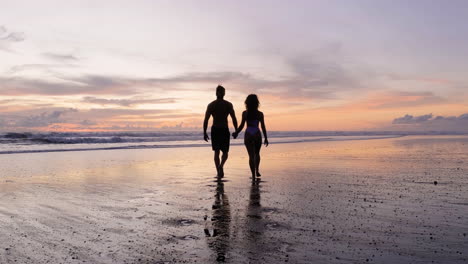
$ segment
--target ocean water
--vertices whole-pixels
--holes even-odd
[[[163,132],[87,132],[83,133],[71,132],[31,133],[33,132],[21,133],[4,133],[0,134],[0,154],[43,152],[76,151],[108,149],[132,149],[155,148],[206,147],[211,145],[203,140],[203,134],[199,131],[165,131]],[[401,136],[400,134],[384,133],[342,132],[286,132],[274,131],[269,133],[269,140],[271,144],[303,142],[349,140],[395,137]],[[231,144],[236,145],[242,144],[242,134],[236,139],[232,139]]]
[[[42,133],[28,132],[20,133],[16,132],[0,133],[0,154],[71,151],[125,149],[164,148],[197,147],[209,147],[210,143],[203,142],[203,134],[199,131],[164,131],[162,132],[58,132]],[[336,131],[270,131],[269,136],[270,144],[292,143],[322,141],[362,140],[399,137],[407,135],[411,133],[381,131],[379,132],[370,132],[354,131],[350,132]],[[243,144],[243,134],[240,134],[238,138],[231,141],[231,145],[239,145]]]

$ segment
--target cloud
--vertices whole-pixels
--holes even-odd
[[[4,77],[0,77],[0,95],[16,96],[29,95],[68,95],[91,94],[125,94],[125,95],[138,93],[140,87],[135,87],[133,81],[119,78],[115,78],[91,75],[72,78],[60,77],[60,81],[55,81],[25,78],[21,77],[12,77],[8,78]]]
[[[40,63],[36,64],[28,64],[16,65],[11,67],[5,72],[7,75],[11,75],[21,73],[27,71],[41,71],[46,72],[49,74],[54,70],[66,68],[75,68],[79,67],[75,64],[45,64]],[[27,80],[29,79],[23,78],[17,78],[18,82],[22,80]],[[12,79],[10,78],[3,78],[4,79]],[[0,77],[1,80],[2,78],[2,77]]]
[[[378,98],[372,98],[371,102],[368,103],[372,104],[372,108],[376,109],[397,108],[403,108],[419,106],[424,105],[433,105],[448,102],[445,98],[435,95],[431,92],[413,92],[395,91],[389,93],[383,94]]]
[[[196,114],[178,109],[173,110],[165,109],[133,109],[111,108],[97,108],[84,110],[80,110],[73,108],[64,108],[54,107],[56,108],[25,110],[4,113],[0,115],[1,130],[26,130],[49,129],[59,129],[59,127],[64,129],[73,127],[78,129],[91,128],[103,129],[104,127],[108,128],[114,126],[118,127],[125,126],[134,127],[132,128],[145,126],[155,129],[155,125],[163,124],[161,122],[181,122],[181,120],[188,118],[193,118]]]
[[[461,115],[457,118],[460,120],[468,121],[468,113],[466,113]]]
[[[48,59],[61,62],[74,62],[78,61],[78,58],[71,54],[63,54],[48,52],[44,52],[46,53],[42,53],[42,57],[43,56]]]
[[[464,113],[459,116],[437,116],[435,117],[431,114],[424,115],[418,116],[408,115],[394,119],[392,123],[396,129],[403,130],[435,131],[455,132],[459,132],[468,133],[468,113]]]
[[[266,78],[243,72],[229,71],[197,72],[186,72],[174,76],[141,78],[101,75],[83,75],[79,76],[55,75],[55,81],[22,77],[9,78],[0,76],[0,95],[97,95],[101,94],[112,95],[136,95],[151,91],[180,91],[205,89],[185,84],[203,84],[203,87],[213,87],[220,83],[244,93],[259,93],[287,98],[313,99],[328,99],[337,97],[337,93],[370,87],[359,81],[362,79],[354,65],[348,63],[344,63],[342,58],[335,54],[337,48],[324,49],[305,55],[304,54],[288,57],[284,61],[291,71],[289,75],[278,78]],[[44,53],[43,55],[55,60],[68,61],[73,61],[76,57],[66,54]],[[16,71],[24,69],[27,65],[13,67],[12,70]],[[113,102],[122,105],[118,101]]]
[[[64,122],[65,121],[61,118],[66,114],[72,112],[77,112],[77,110],[72,108],[68,109],[62,110],[57,110],[50,112],[42,112],[41,114],[28,116],[18,120],[15,122],[15,126],[22,127],[40,127],[47,126],[52,124]]]
[[[16,65],[11,66],[4,74],[4,77],[0,76],[0,78],[5,79],[11,79],[11,75],[22,73],[29,71],[40,71],[42,75],[47,74],[47,76],[54,75],[58,75],[57,70],[67,69],[72,68],[80,68],[80,65],[78,65],[79,60],[72,55],[61,54],[47,53],[41,54],[52,62],[42,63],[32,63]],[[35,83],[33,82],[42,83],[46,83],[47,81],[40,79],[29,79],[26,77],[18,77],[14,80],[19,83]],[[56,77],[59,78],[59,76]]]
[[[432,120],[437,121],[468,121],[468,112],[457,117],[455,116],[450,116],[446,117],[442,116],[438,116]]]
[[[402,117],[396,118],[393,120],[392,124],[413,124],[425,122],[431,119],[434,116],[431,114],[424,115],[418,116],[414,116],[406,114],[406,115]]]
[[[88,119],[92,119],[96,120],[101,119],[106,119],[106,120],[114,118],[125,118],[138,117],[142,118],[146,116],[160,115],[170,113],[178,112],[181,110],[159,109],[133,109],[111,108],[94,108],[92,109],[80,111],[80,117]]]
[[[371,92],[365,99],[353,101],[347,105],[348,107],[355,108],[375,110],[396,109],[405,109],[429,105],[433,106],[439,104],[447,103],[447,99],[433,94],[432,92],[415,92],[395,91],[391,91],[377,92]]]
[[[194,82],[198,83],[215,82],[215,83],[222,82],[229,82],[243,80],[247,80],[252,77],[248,74],[238,72],[223,71],[219,72],[190,72],[174,76],[175,77],[161,78],[151,78],[147,80],[152,82],[161,84],[162,83],[183,83]]]
[[[79,123],[80,125],[87,126],[92,126],[97,124],[96,122],[86,119],[84,120],[83,120],[80,122]]]
[[[317,51],[306,54],[295,55],[286,57],[284,61],[286,66],[290,69],[290,73],[286,76],[279,78],[273,78],[269,79],[256,77],[250,74],[232,75],[238,77],[230,81],[244,92],[249,93],[259,93],[280,96],[284,98],[305,99],[334,99],[338,97],[338,94],[344,91],[370,89],[370,85],[362,81],[371,79],[367,72],[362,73],[356,63],[346,63],[338,50],[340,50],[340,45],[330,45]]]
[[[24,41],[25,39],[25,34],[21,32],[9,32],[5,26],[0,26],[0,50],[7,51],[11,52],[11,51],[10,47],[12,43]]]
[[[25,40],[25,36],[24,33],[20,32],[11,32],[6,36],[1,39],[11,42],[20,42]]]
[[[211,73],[189,73],[167,78],[130,78],[99,75],[85,75],[77,77],[57,76],[55,81],[20,77],[0,77],[0,95],[18,96],[25,95],[70,95],[91,94],[95,95],[99,94],[118,95],[133,95],[142,93],[146,91],[154,92],[156,90],[164,91],[169,90],[173,91],[178,90],[186,90],[189,88],[182,88],[177,84],[190,83],[211,83],[216,84],[220,82],[237,81],[245,78],[244,74],[227,72],[215,72]]]
[[[127,99],[110,99],[100,98],[88,96],[89,97],[84,97],[82,101],[83,102],[102,105],[110,105],[131,106],[145,104],[163,104],[174,103],[177,101],[173,98],[169,98],[149,99],[139,99],[135,98]]]
[[[345,87],[354,86],[357,84],[357,80],[345,66],[336,61],[325,61],[317,56],[314,55],[310,56],[298,56],[289,60],[289,64],[297,76],[291,80],[302,82],[304,86],[316,87],[320,86],[323,87],[335,87],[338,85],[345,85]]]

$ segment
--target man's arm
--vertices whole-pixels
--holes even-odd
[[[205,115],[204,121],[203,124],[204,140],[208,142],[209,137],[208,136],[207,132],[208,122],[211,115],[210,105],[208,105]]]
[[[235,131],[237,131],[238,127],[237,119],[235,113],[232,103],[231,106],[230,113],[229,113],[232,119],[234,128],[235,128]]]

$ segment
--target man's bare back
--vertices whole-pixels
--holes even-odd
[[[228,122],[227,118],[229,114],[233,115],[234,111],[232,103],[229,102],[223,99],[217,99],[209,104],[207,108],[207,114],[209,114],[213,116],[213,121],[212,126],[219,127],[228,127]]]

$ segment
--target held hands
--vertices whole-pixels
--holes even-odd
[[[204,139],[207,143],[209,139],[209,138],[207,133],[204,133]]]
[[[269,143],[267,138],[265,138],[264,143],[265,146],[268,147]]]
[[[232,135],[234,139],[236,139],[239,133],[236,131],[237,132],[233,132]]]

